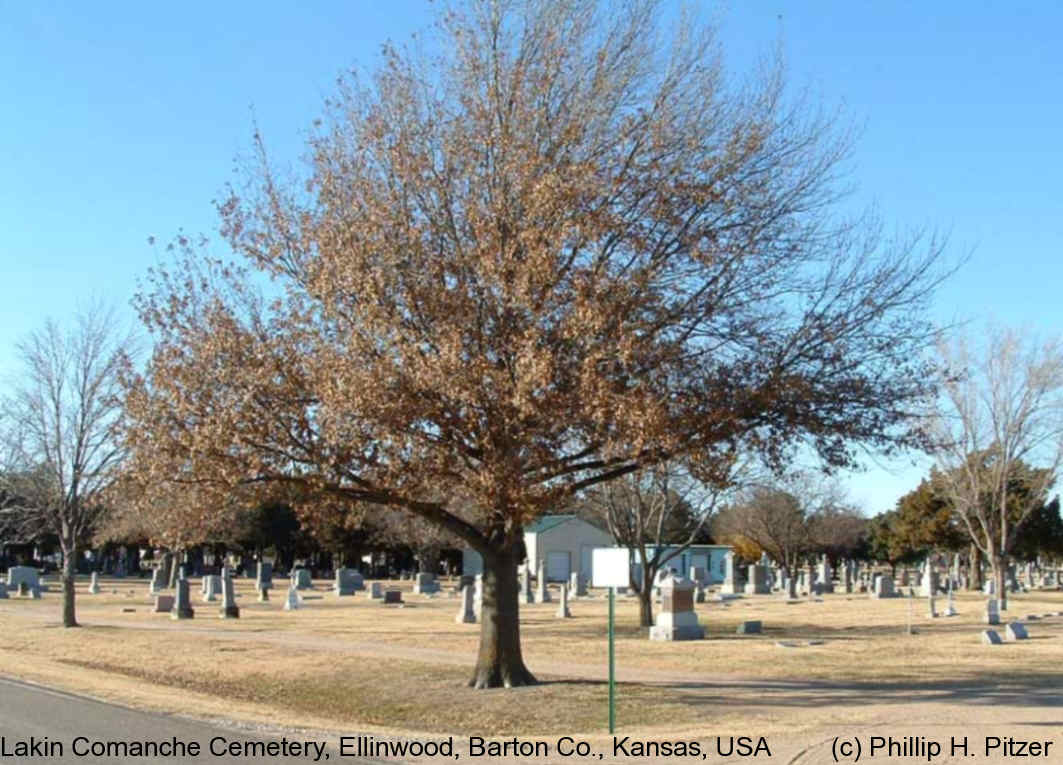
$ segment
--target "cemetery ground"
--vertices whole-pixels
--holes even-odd
[[[352,597],[335,597],[328,582],[317,581],[298,611],[282,611],[283,592],[275,590],[269,603],[256,602],[252,580],[237,580],[241,618],[217,619],[219,603],[202,603],[193,582],[195,620],[177,621],[153,612],[146,580],[102,579],[102,594],[90,595],[79,585],[79,630],[59,627],[59,587],[54,581],[42,599],[0,599],[0,673],[139,708],[190,716],[316,730],[323,736],[358,733],[411,736],[453,734],[552,739],[568,734],[594,742],[612,741],[606,731],[606,600],[601,595],[571,600],[572,619],[556,619],[557,602],[520,606],[524,659],[542,684],[523,689],[475,690],[465,688],[476,654],[480,625],[454,623],[460,600],[443,593],[431,598],[411,593],[403,581],[405,607],[384,606],[363,591]],[[1027,642],[981,645],[985,597],[970,592],[957,595],[958,616],[930,619],[924,598],[871,600],[865,595],[830,594],[789,604],[776,593],[696,605],[706,640],[652,643],[638,626],[638,601],[620,598],[617,608],[618,733],[648,739],[706,739],[720,735],[765,736],[773,746],[803,747],[846,730],[915,730],[902,724],[942,726],[948,735],[991,728],[1004,735],[1020,735],[1020,726],[1063,727],[1063,615],[1027,621],[1023,617],[1063,612],[1063,592],[1037,591],[1012,596],[1005,619],[1025,621],[1031,636]],[[738,623],[761,619],[763,635],[736,635]],[[905,634],[910,606],[916,635]]]

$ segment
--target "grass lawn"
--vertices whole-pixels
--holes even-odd
[[[556,604],[521,606],[521,629],[526,662],[543,683],[529,689],[474,691],[465,687],[476,654],[479,626],[454,623],[460,601],[443,595],[431,599],[406,592],[406,608],[384,607],[364,594],[337,599],[321,581],[299,611],[283,612],[281,592],[266,604],[256,603],[250,579],[236,582],[242,612],[240,620],[217,619],[218,604],[199,603],[198,580],[191,583],[196,619],[178,622],[151,612],[146,580],[104,580],[102,595],[78,594],[80,630],[59,628],[59,591],[55,583],[42,600],[0,599],[0,672],[140,706],[334,730],[548,736],[558,732],[600,735],[606,726],[606,603],[603,597],[570,600],[573,619],[554,619]],[[893,707],[911,715],[911,703],[971,705],[991,686],[998,702],[1063,685],[1063,616],[1027,622],[1032,640],[990,648],[979,643],[983,597],[965,593],[956,598],[960,617],[929,619],[924,599],[871,600],[864,595],[826,595],[822,601],[788,604],[775,594],[696,606],[707,640],[669,643],[650,642],[637,624],[637,601],[621,598],[617,611],[618,720],[629,730],[655,736],[733,730],[737,724],[763,731],[800,731],[822,724],[826,705],[837,722],[859,724]],[[1063,611],[1063,592],[1037,592],[1013,596],[1007,618]],[[763,635],[736,636],[736,625],[746,619],[762,620]],[[904,634],[911,606],[917,635]],[[796,648],[779,647],[779,640],[798,642]]]

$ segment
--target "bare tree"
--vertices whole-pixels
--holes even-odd
[[[683,553],[707,528],[720,494],[707,488],[673,463],[665,463],[592,488],[588,491],[583,503],[589,515],[603,522],[618,544],[628,548],[638,563],[639,581],[633,567],[631,585],[640,597],[640,622],[642,626],[653,626],[652,591],[659,571],[665,569],[670,561]]]
[[[838,484],[816,474],[795,472],[774,480],[752,484],[743,490],[738,501],[721,510],[713,524],[714,535],[720,540],[741,546],[741,540],[748,540],[778,563],[789,577],[794,576],[801,561],[818,549],[833,542],[849,542],[848,537],[855,533],[851,513],[844,512],[841,490]],[[843,521],[840,528],[832,528],[830,519]]]
[[[133,346],[132,337],[119,333],[114,312],[97,304],[79,313],[68,331],[52,320],[17,344],[17,353],[22,366],[13,384],[14,391],[2,404],[6,464],[0,477],[8,494],[20,500],[12,509],[23,528],[46,528],[57,534],[63,556],[63,625],[75,627],[75,577],[80,546],[88,542],[105,507],[105,492],[114,480],[124,454],[114,435],[119,412],[119,369],[122,358]]]
[[[1041,344],[1013,330],[993,327],[985,333],[984,345],[976,350],[962,337],[940,347],[946,365],[940,409],[933,421],[938,469],[933,481],[952,504],[959,521],[990,564],[1002,610],[1007,608],[1006,575],[1008,560],[1024,523],[1042,503],[1057,479],[1063,459],[1063,345],[1055,338]]]
[[[130,380],[128,437],[138,470],[153,477],[185,470],[222,488],[249,482],[292,482],[314,492],[411,512],[457,536],[484,559],[484,601],[474,687],[516,686],[535,682],[523,659],[519,636],[517,566],[524,557],[523,527],[584,489],[677,458],[708,486],[726,484],[732,458],[748,448],[779,465],[803,442],[832,464],[850,464],[858,443],[887,450],[911,442],[911,403],[928,392],[922,352],[935,335],[922,310],[937,283],[939,242],[916,236],[886,241],[874,221],[841,219],[836,212],[849,135],[834,118],[786,96],[778,65],[739,89],[725,76],[710,31],[688,22],[670,39],[657,28],[655,1],[471,0],[442,19],[440,58],[427,61],[393,48],[371,82],[346,81],[312,141],[306,178],[291,184],[275,175],[258,140],[260,161],[221,207],[223,233],[244,264],[218,264],[189,241],[176,241],[183,260],[174,271],[159,272],[137,305],[158,342],[147,375]],[[246,269],[267,272],[284,285],[270,300],[255,292]]]

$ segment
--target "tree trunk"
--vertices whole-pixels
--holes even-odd
[[[79,626],[76,620],[75,605],[75,588],[77,553],[77,545],[75,540],[65,540],[62,546],[63,558],[62,587],[63,595],[63,626],[67,628]]]
[[[183,551],[177,551],[170,554],[170,567],[168,573],[167,589],[175,589],[177,581],[179,577],[179,569],[183,562]]]
[[[642,581],[639,594],[640,606],[640,627],[651,627],[654,625],[653,614],[653,586],[656,573],[650,565],[644,565],[642,572]]]
[[[517,572],[523,554],[515,547],[484,556],[480,643],[475,671],[469,683],[470,687],[480,689],[504,687],[508,688],[537,684],[536,680],[523,663],[519,629],[518,594],[519,586]]]
[[[982,591],[984,587],[983,566],[984,559],[982,551],[976,544],[972,544],[969,559],[969,589],[978,591]]]
[[[1008,610],[1007,573],[1008,560],[1006,556],[996,556],[994,562],[994,566],[993,573],[996,585],[996,596],[998,600],[1000,611],[1004,611]]]

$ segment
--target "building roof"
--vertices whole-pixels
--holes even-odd
[[[554,515],[544,515],[524,528],[525,533],[531,533],[540,534],[550,530],[570,521],[575,520],[581,521],[594,528],[599,530],[604,531],[594,524],[589,522],[575,514],[558,514]]]

